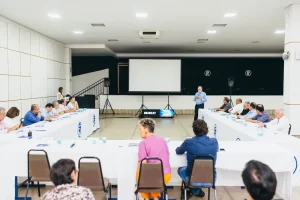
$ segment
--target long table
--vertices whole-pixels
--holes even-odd
[[[6,134],[0,134],[0,144],[7,143],[11,142],[20,137],[26,137],[29,131],[33,132],[32,133],[32,138],[43,138],[66,139],[86,139],[90,135],[97,129],[99,128],[99,109],[81,109],[76,112],[72,113],[67,113],[58,117],[51,122],[43,121],[22,128],[16,131],[11,132]]]
[[[259,141],[265,144],[272,143],[276,144],[288,150],[292,153],[294,157],[293,166],[292,186],[300,186],[300,171],[298,168],[298,163],[300,160],[300,140],[293,136],[288,135],[288,133],[284,133],[271,128],[263,128],[263,135],[261,136],[258,135],[258,125],[255,123],[244,122],[242,123],[235,121],[235,119],[229,116],[224,115],[224,113],[220,112],[213,112],[212,110],[204,109],[199,109],[199,118],[203,118],[207,123],[209,127],[209,135],[214,138],[214,130],[216,124],[216,139],[224,141]],[[270,168],[273,168],[272,164]]]
[[[126,200],[135,199],[133,192],[138,153],[138,143],[141,141],[123,140],[108,141],[105,143],[99,141],[95,144],[90,140],[77,140],[75,146],[70,149],[70,145],[75,141],[71,140],[62,140],[61,144],[58,144],[57,140],[47,140],[33,139],[29,140],[25,138],[23,139],[17,139],[9,144],[3,145],[0,148],[1,167],[0,174],[1,179],[0,183],[1,193],[1,198],[8,200],[14,199],[14,177],[18,176],[22,177],[27,176],[27,152],[31,149],[44,149],[48,153],[50,165],[62,158],[71,158],[77,163],[80,157],[87,156],[95,156],[100,158],[104,176],[113,181],[117,181],[118,187],[118,200]],[[294,166],[291,152],[276,144],[269,143],[253,142],[219,141],[219,147],[226,150],[218,152],[218,158],[216,163],[217,173],[217,186],[239,186],[243,185],[241,178],[241,171],[243,170],[245,163],[252,159],[258,160],[270,165],[275,172],[278,179],[277,193],[282,197],[287,200],[291,199],[291,178]],[[170,154],[170,161],[172,169],[172,179],[169,185],[180,185],[181,181],[177,173],[177,168],[187,164],[186,155],[176,155],[175,150],[183,141],[172,141],[168,143]],[[39,147],[38,144],[49,145],[45,147]]]

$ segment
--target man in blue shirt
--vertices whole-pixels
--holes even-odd
[[[256,109],[257,115],[251,118],[248,118],[244,120],[246,121],[256,123],[263,122],[261,123],[266,123],[271,121],[271,118],[269,114],[265,111],[264,110],[264,106],[262,104],[258,104],[256,107]]]
[[[27,126],[38,122],[46,120],[45,121],[51,120],[51,118],[50,117],[46,117],[46,118],[42,116],[41,115],[40,109],[39,105],[35,104],[34,103],[31,107],[31,110],[27,112],[25,116],[24,117],[24,122],[23,126]]]
[[[237,115],[237,118],[242,119],[251,118],[256,116],[257,115],[256,108],[256,104],[255,102],[251,102],[249,107],[249,111],[246,115],[242,116],[243,115]]]
[[[210,138],[207,136],[208,130],[207,123],[203,120],[199,119],[193,122],[193,131],[195,135],[194,137],[190,139],[186,139],[182,144],[181,146],[176,148],[176,154],[180,155],[185,153],[186,151],[187,153],[187,167],[182,167],[178,169],[178,173],[181,178],[182,178],[186,183],[191,173],[192,166],[193,160],[196,155],[207,154],[211,155],[214,159],[216,164],[217,154],[219,147],[218,142],[216,138]],[[203,197],[206,195],[205,194],[201,189],[197,188],[191,188],[192,195],[194,195],[199,197]],[[214,165],[214,169],[215,177],[216,179],[216,170]]]
[[[54,104],[49,103],[47,104],[46,105],[44,109],[42,109],[41,114],[42,117],[49,117],[56,118],[53,112],[52,113],[53,105]]]
[[[198,110],[200,109],[204,109],[204,103],[207,101],[206,94],[203,90],[202,86],[199,86],[198,88],[198,92],[196,93],[194,97],[195,105],[194,121],[198,119]]]

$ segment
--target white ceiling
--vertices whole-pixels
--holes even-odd
[[[106,1],[100,0],[0,0],[0,14],[25,26],[66,44],[104,44],[117,53],[234,53],[275,53],[282,52],[284,47],[284,35],[275,35],[274,31],[278,29],[284,29],[284,8],[292,3],[299,2],[299,0],[185,0],[112,0]],[[138,35],[138,30],[152,29],[161,31],[161,37],[156,40],[150,40],[151,44],[143,44]],[[214,23],[222,23],[229,24],[224,28],[217,28],[218,33],[214,35],[206,35],[207,30],[211,30]],[[136,12],[148,12],[148,19],[138,19],[134,16]],[[47,15],[50,12],[60,13],[62,19],[49,19]],[[224,18],[223,15],[228,12],[236,12],[237,16],[233,18]],[[96,28],[92,27],[90,23],[104,23],[107,27]],[[196,42],[200,38],[208,38],[208,42],[204,44]],[[74,35],[72,30],[80,30],[85,32],[81,35]],[[118,42],[108,42],[108,39],[118,39]],[[251,41],[260,41],[260,44],[252,44]],[[197,50],[192,52],[187,50]]]

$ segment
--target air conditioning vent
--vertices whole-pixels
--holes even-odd
[[[144,31],[139,31],[139,35],[141,39],[158,39],[160,35],[160,31],[157,31],[148,30]]]
[[[208,39],[198,39],[197,42],[200,43],[204,43],[208,41]]]
[[[103,23],[92,23],[91,25],[94,27],[105,27],[105,24]]]
[[[253,41],[251,42],[255,44],[260,43],[260,41]]]
[[[108,39],[109,42],[117,42],[119,40],[117,39]]]
[[[226,24],[213,24],[212,28],[213,27],[226,27],[228,25]]]

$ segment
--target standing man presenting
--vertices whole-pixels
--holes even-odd
[[[194,121],[198,119],[198,110],[200,109],[204,109],[204,103],[207,101],[206,94],[203,90],[202,86],[199,86],[198,88],[198,92],[196,93],[194,97],[195,105]]]

